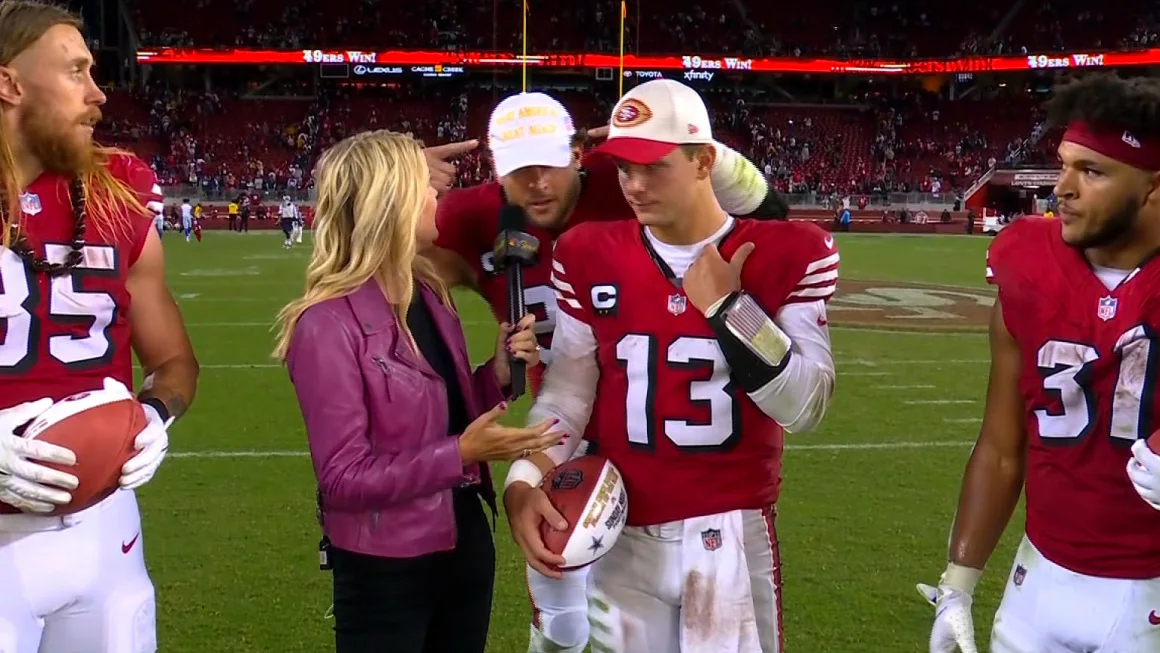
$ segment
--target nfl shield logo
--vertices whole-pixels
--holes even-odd
[[[1116,315],[1118,300],[1113,297],[1104,297],[1099,300],[1097,312],[1097,317],[1103,321],[1107,321],[1111,319]]]
[[[20,203],[22,212],[30,216],[36,215],[41,212],[42,208],[41,202],[38,195],[31,193],[23,193],[20,198]]]
[[[1014,585],[1018,587],[1022,585],[1025,579],[1026,573],[1026,569],[1021,565],[1016,565],[1013,576],[1013,581]]]
[[[708,551],[714,551],[720,548],[722,542],[721,531],[717,529],[709,529],[702,532],[701,535],[704,548]]]
[[[679,315],[685,312],[687,305],[687,301],[686,297],[680,294],[674,294],[669,296],[668,301],[668,311],[675,316]]]

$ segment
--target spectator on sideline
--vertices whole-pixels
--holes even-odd
[[[275,356],[286,363],[303,416],[318,484],[319,516],[324,536],[321,547],[334,573],[334,610],[337,653],[484,653],[494,584],[495,550],[481,497],[496,515],[495,496],[487,462],[523,457],[557,443],[560,434],[546,435],[550,422],[531,428],[510,428],[495,423],[507,410],[502,389],[510,384],[509,354],[535,366],[539,358],[531,315],[513,329],[502,324],[495,357],[472,373],[462,329],[446,289],[420,251],[435,241],[435,191],[429,187],[429,167],[417,142],[401,134],[378,130],[347,138],[322,155],[318,168],[314,250],[307,270],[305,293],[281,310]]]

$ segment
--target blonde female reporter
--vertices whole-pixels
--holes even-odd
[[[318,486],[320,520],[334,576],[334,612],[337,653],[391,650],[398,653],[483,653],[488,629],[495,565],[491,528],[479,500],[497,510],[487,461],[514,458],[557,443],[559,435],[545,435],[551,423],[520,429],[501,425],[511,355],[533,365],[539,360],[530,319],[500,333],[494,358],[472,371],[459,319],[447,291],[422,253],[436,237],[434,190],[429,187],[429,169],[419,145],[409,137],[383,130],[349,137],[324,153],[318,165],[314,247],[303,294],[280,312],[275,356],[286,363],[303,416]]]

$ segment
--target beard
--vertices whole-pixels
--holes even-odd
[[[96,147],[91,136],[78,129],[79,125],[93,125],[102,118],[99,109],[94,108],[83,117],[63,129],[53,113],[31,111],[21,116],[20,128],[28,150],[41,164],[48,171],[59,174],[80,177],[94,168],[96,159]]]
[[[1119,209],[1114,212],[1096,231],[1085,235],[1077,242],[1068,244],[1079,249],[1092,249],[1120,243],[1129,238],[1134,230],[1138,220],[1140,210],[1144,203],[1142,199],[1127,197]]]

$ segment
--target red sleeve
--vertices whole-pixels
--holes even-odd
[[[790,262],[790,273],[786,281],[788,292],[782,304],[809,303],[819,300],[828,302],[836,292],[839,275],[838,271],[840,257],[832,234],[809,222],[784,222],[779,224],[788,227],[791,232],[780,240]],[[761,254],[755,250],[755,256]]]
[[[1009,224],[995,236],[987,250],[986,256],[985,277],[988,284],[1000,286],[1004,278],[1009,276],[1013,261],[1019,258],[1012,251],[1019,239],[1019,233],[1024,232],[1031,223],[1027,218],[1022,218]]]
[[[589,294],[583,281],[584,267],[584,254],[585,249],[582,238],[585,225],[578,225],[558,238],[554,244],[552,264],[551,281],[557,300],[558,309],[572,317],[586,324],[591,324],[590,313],[591,308]]]
[[[487,232],[488,216],[493,221],[497,221],[500,208],[498,193],[484,186],[452,190],[439,200],[436,215],[437,237],[434,245],[454,252],[474,267],[478,267],[481,255],[491,249],[491,242],[495,236],[497,225]]]
[[[147,212],[146,216],[131,215],[130,220],[132,227],[128,247],[128,262],[131,267],[136,261],[152,228],[152,221],[155,216],[164,214],[164,199],[162,189],[154,171],[137,157],[129,155],[121,155],[110,160],[110,171],[136,193],[138,199]]]

